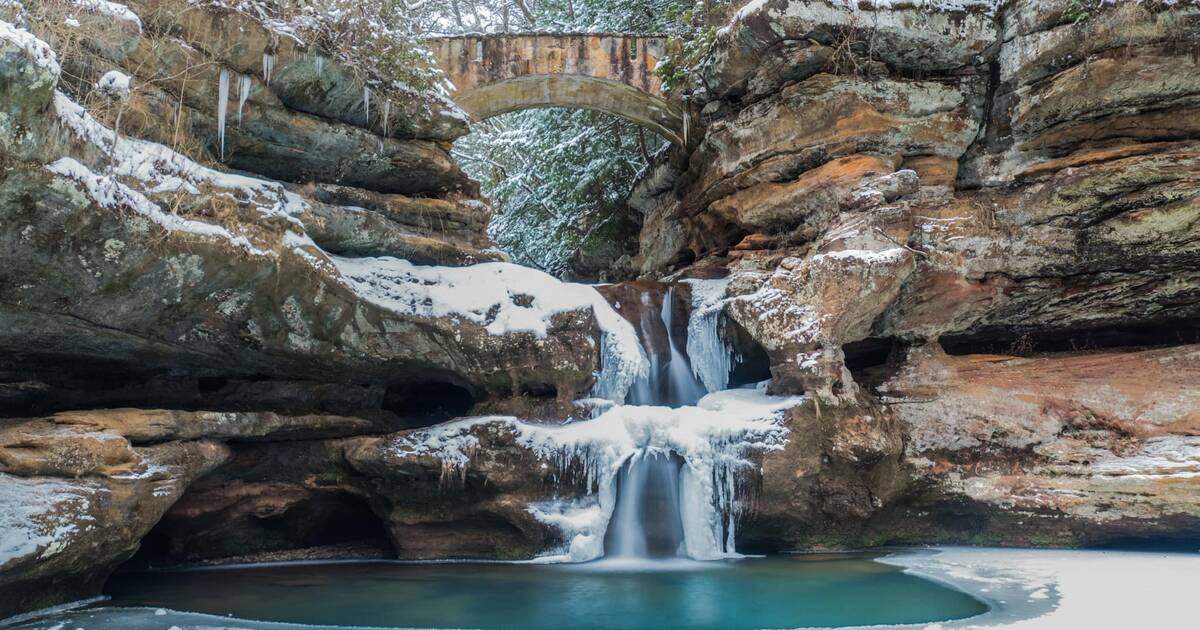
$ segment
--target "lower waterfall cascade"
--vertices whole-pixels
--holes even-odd
[[[527,508],[536,520],[559,531],[565,545],[558,551],[536,559],[540,562],[581,562],[602,558],[657,558],[679,556],[703,561],[737,556],[735,540],[737,518],[744,509],[744,494],[757,471],[750,457],[755,452],[783,449],[788,433],[782,422],[783,411],[800,403],[804,396],[773,396],[766,394],[766,383],[705,393],[704,379],[695,376],[692,360],[677,348],[670,332],[670,307],[642,309],[641,335],[667,334],[667,361],[639,348],[652,368],[631,387],[628,405],[596,398],[578,402],[592,417],[560,424],[531,422],[504,415],[466,418],[413,433],[394,445],[401,452],[435,455],[442,460],[444,475],[464,469],[479,441],[472,430],[483,424],[501,425],[514,432],[518,443],[557,467],[556,478],[565,490],[581,470],[587,494],[534,503]],[[731,352],[720,339],[716,320],[723,305],[724,281],[699,281],[703,290],[694,292],[688,328],[709,336],[698,346],[689,338],[686,348],[712,348],[723,356],[701,358],[702,372],[713,375],[715,365],[730,365]],[[644,400],[646,395],[686,391],[685,385],[697,388],[699,397],[673,406],[662,400]],[[659,313],[659,319],[643,317],[646,312]],[[643,294],[642,306],[654,307]],[[663,302],[669,306],[672,295],[668,293]]]

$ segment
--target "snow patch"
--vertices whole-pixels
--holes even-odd
[[[102,14],[113,18],[130,22],[136,25],[141,32],[143,25],[140,17],[125,5],[103,0],[68,0],[69,3],[80,7],[86,10]]]
[[[821,253],[812,256],[807,260],[812,264],[818,264],[828,260],[841,262],[850,261],[864,263],[869,265],[882,264],[892,264],[902,260],[907,250],[901,247],[894,247],[880,251],[852,249]]]
[[[187,219],[163,212],[159,206],[140,193],[121,183],[111,176],[99,176],[73,158],[64,157],[45,167],[51,172],[68,178],[81,185],[90,198],[102,207],[113,209],[129,208],[149,218],[168,231],[184,232],[201,236],[222,238],[254,255],[268,255],[269,252],[256,248],[246,237],[234,235],[222,226]]]
[[[345,283],[365,300],[401,314],[433,318],[464,319],[483,326],[490,335],[529,333],[541,338],[546,336],[551,317],[558,313],[591,308],[602,333],[602,367],[593,390],[593,396],[621,402],[632,383],[648,371],[648,363],[633,327],[613,309],[592,286],[562,282],[544,272],[508,263],[488,263],[459,268],[415,265],[408,261],[389,257],[356,259],[331,256]]]
[[[100,77],[96,84],[96,90],[111,97],[125,101],[129,98],[131,86],[131,79],[128,75],[116,70],[111,70]]]
[[[0,21],[0,40],[5,40],[24,50],[25,54],[37,67],[47,71],[55,77],[62,73],[55,54],[50,46],[26,30],[4,21]]]
[[[1093,472],[1107,479],[1120,479],[1137,480],[1200,477],[1200,437],[1174,435],[1148,439],[1135,455],[1124,457],[1114,457],[1096,462],[1092,468]]]
[[[90,143],[105,151],[111,160],[108,169],[109,174],[117,177],[134,179],[145,183],[145,191],[152,194],[179,192],[198,194],[204,185],[222,190],[216,192],[232,195],[239,199],[254,200],[257,210],[267,216],[280,216],[295,221],[294,216],[303,212],[307,206],[302,197],[288,191],[279,183],[214,170],[203,166],[161,144],[127,137],[118,138],[114,132],[97,121],[81,106],[59,91],[55,96],[55,105],[58,119],[82,140]]]
[[[880,560],[885,563],[903,567],[907,572],[951,585],[988,603],[991,610],[977,617],[939,624],[945,630],[983,629],[1056,630],[1071,628],[1183,628],[1194,618],[1194,575],[1200,575],[1200,553],[1167,553],[943,547],[931,550],[907,551]]]
[[[59,553],[73,536],[81,532],[80,525],[66,521],[75,515],[86,514],[90,506],[90,502],[83,489],[76,484],[51,478],[26,478],[0,473],[0,570],[13,561],[36,555],[41,560]]]

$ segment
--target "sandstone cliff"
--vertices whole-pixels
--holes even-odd
[[[743,533],[764,548],[943,541],[1070,545],[1150,536],[1197,536],[1197,324],[1200,313],[1200,173],[1197,169],[1200,11],[1193,3],[964,2],[937,9],[920,3],[857,3],[769,0],[748,5],[723,30],[692,94],[706,131],[685,162],[664,163],[633,194],[646,216],[639,261],[644,273],[730,274],[727,313],[769,353],[774,390],[815,394],[815,405],[792,415],[796,438],[782,457],[768,456],[757,518]]]
[[[192,481],[238,455],[228,443],[293,441],[381,433],[463,414],[477,404],[567,406],[580,394],[620,395],[632,376],[619,370],[621,321],[594,291],[504,263],[484,233],[490,211],[449,155],[450,141],[466,132],[466,116],[434,89],[416,88],[304,42],[291,26],[211,3],[165,0],[114,3],[55,0],[0,7],[0,259],[0,499],[4,504],[0,615],[93,595],[115,566],[127,558]],[[92,416],[87,410],[139,406]],[[270,547],[245,541],[243,552]]]

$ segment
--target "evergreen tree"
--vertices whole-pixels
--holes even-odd
[[[617,279],[629,272],[628,257],[636,253],[635,237],[642,219],[624,203],[637,176],[648,164],[651,156],[667,144],[661,137],[615,116],[598,112],[545,109],[511,113],[478,124],[471,135],[459,141],[455,152],[467,172],[482,183],[483,192],[492,198],[494,213],[490,229],[493,239],[517,261],[569,279]],[[664,33],[675,35],[670,46],[682,55],[695,54],[684,48],[721,13],[725,3],[720,0],[690,2],[683,0],[441,0],[445,12],[439,24],[446,30],[496,32],[526,31]],[[683,84],[687,62],[676,59],[665,62],[673,84]]]

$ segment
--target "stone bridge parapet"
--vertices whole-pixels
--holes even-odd
[[[663,93],[661,79],[654,71],[658,61],[665,55],[666,35],[653,34],[582,33],[513,33],[507,34],[473,34],[430,39],[428,43],[445,75],[455,87],[453,99],[477,121],[508,112],[539,107],[567,107],[593,109],[621,116],[650,129],[677,144],[682,144],[685,125],[681,108]]]

